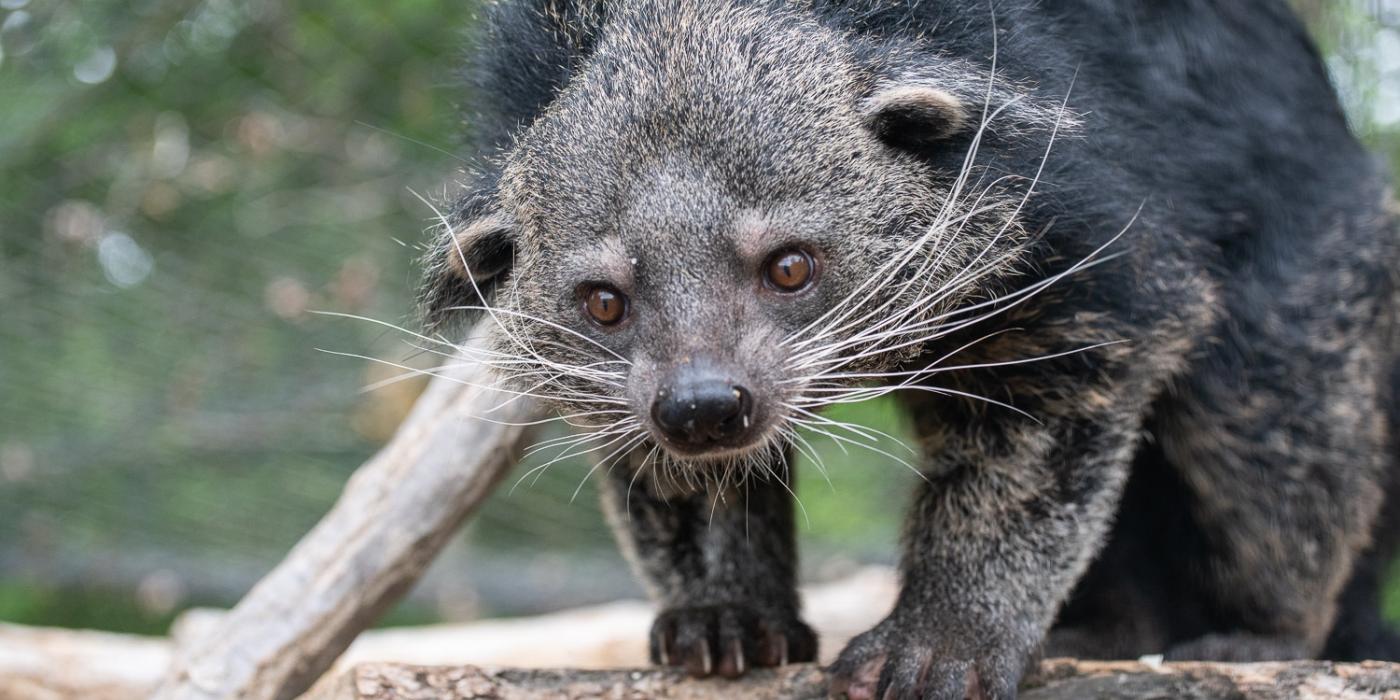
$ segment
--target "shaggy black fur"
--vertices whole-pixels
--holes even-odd
[[[478,167],[430,258],[423,302],[433,323],[483,299],[514,312],[511,331],[531,344],[500,347],[545,377],[549,362],[592,367],[626,364],[616,375],[555,378],[534,385],[564,412],[624,406],[634,422],[605,490],[620,538],[665,609],[653,632],[653,658],[707,676],[814,657],[814,638],[799,618],[783,430],[814,386],[855,386],[857,378],[783,382],[806,365],[800,342],[830,308],[870,309],[866,329],[919,297],[910,280],[953,290],[900,322],[910,327],[1052,279],[1053,283],[975,324],[893,346],[862,341],[860,325],[831,331],[842,357],[869,351],[845,371],[918,371],[958,347],[947,363],[980,368],[920,377],[920,384],[1007,401],[1030,416],[947,395],[915,393],[907,400],[925,450],[902,563],[903,591],[891,617],[851,642],[833,666],[838,690],[856,697],[1012,697],[1025,665],[1036,653],[1217,659],[1400,658],[1400,640],[1378,615],[1378,589],[1400,539],[1397,277],[1400,253],[1383,174],[1350,131],[1316,50],[1283,0],[806,0],[507,0],[489,6],[470,66],[469,130]],[[755,398],[751,452],[768,456],[739,468],[675,453],[647,422],[653,396],[697,356],[744,382]],[[767,252],[801,244],[815,251],[824,269],[814,290],[788,299],[764,294],[754,275]],[[628,322],[603,330],[580,317],[578,293],[603,282],[630,296]],[[957,215],[968,221],[933,241],[923,234]],[[958,273],[997,261],[974,279]]]

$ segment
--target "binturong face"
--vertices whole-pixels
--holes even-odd
[[[491,358],[515,390],[535,395],[576,423],[596,431],[597,457],[614,458],[638,451],[673,469],[711,472],[715,466],[759,468],[805,424],[818,424],[821,406],[873,396],[919,376],[899,373],[977,312],[968,310],[993,279],[1012,268],[1027,237],[1016,215],[1022,202],[1016,182],[979,173],[969,155],[992,142],[987,125],[996,121],[1007,131],[1052,131],[1057,115],[970,64],[890,51],[863,51],[859,41],[800,17],[773,10],[636,3],[607,18],[590,53],[542,114],[520,130],[494,173],[444,217],[444,234],[431,256],[426,301],[431,320],[461,312],[493,319],[500,331]]]

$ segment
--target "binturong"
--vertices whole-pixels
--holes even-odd
[[[652,660],[702,676],[736,677],[752,669],[818,658],[795,591],[793,463],[817,433],[868,456],[870,469],[911,469],[899,597],[887,618],[831,656],[832,693],[857,698],[1013,698],[1027,664],[1038,656],[1239,660],[1400,658],[1400,638],[1381,621],[1377,597],[1398,533],[1397,278],[1400,250],[1380,169],[1352,136],[1316,50],[1283,0],[1212,3],[1139,0],[939,0],[935,2],[727,0],[503,0],[485,7],[468,71],[471,170],[427,258],[423,305],[432,328],[484,319],[494,328],[494,347],[483,355],[512,391],[532,396],[582,430],[570,450],[593,458],[617,537],[661,609],[650,634]],[[823,407],[890,394],[902,401],[919,436],[915,457],[822,414]]]

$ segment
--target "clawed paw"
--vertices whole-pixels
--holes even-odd
[[[832,697],[853,700],[1009,700],[1016,697],[1016,686],[1023,669],[1011,661],[1016,655],[959,653],[961,645],[941,644],[935,635],[904,632],[886,623],[854,639],[829,669]]]
[[[811,661],[816,657],[817,641],[810,628],[794,616],[763,615],[748,607],[736,605],[714,605],[670,609],[661,613],[653,624],[650,639],[652,663],[683,668],[689,675],[697,677],[716,675],[727,678],[739,677],[752,667],[770,667],[791,663]]]

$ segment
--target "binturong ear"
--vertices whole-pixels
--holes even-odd
[[[903,84],[882,88],[865,100],[863,105],[866,124],[879,139],[894,147],[915,150],[931,146],[964,130],[971,122],[963,102],[953,94],[927,85]]]
[[[425,260],[425,277],[420,297],[426,325],[429,329],[437,329],[450,320],[458,319],[471,320],[480,315],[482,307],[492,303],[495,291],[512,267],[517,236],[517,225],[507,214],[493,210],[487,210],[441,234]]]

